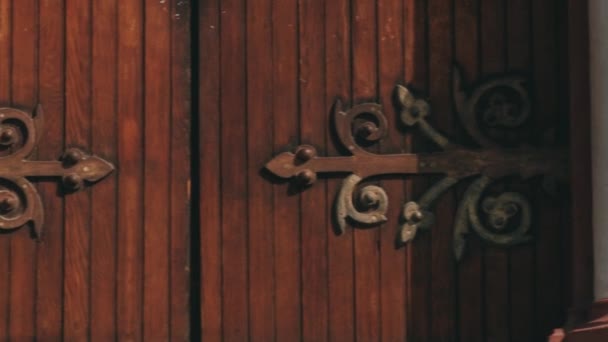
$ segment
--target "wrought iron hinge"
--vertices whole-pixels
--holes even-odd
[[[31,223],[33,235],[37,238],[41,238],[44,216],[43,205],[39,194],[28,178],[59,178],[65,193],[81,190],[85,185],[99,181],[114,170],[114,165],[96,156],[88,154],[78,148],[71,148],[66,150],[59,161],[32,161],[27,159],[38,144],[43,120],[42,106],[38,106],[33,114],[14,108],[0,108],[0,230],[11,231]]]
[[[465,249],[466,239],[472,229],[483,239],[501,245],[512,245],[529,241],[532,220],[530,201],[518,192],[504,192],[492,196],[486,191],[492,183],[510,176],[518,176],[524,179],[536,176],[543,176],[549,179],[564,179],[567,175],[567,150],[562,148],[521,146],[502,147],[500,136],[485,133],[514,129],[523,125],[531,116],[531,103],[525,76],[503,75],[484,82],[469,90],[464,81],[460,70],[456,66],[453,71],[453,98],[461,123],[470,136],[479,146],[473,148],[454,143],[434,128],[427,120],[431,108],[427,101],[415,97],[409,89],[399,85],[394,92],[402,123],[409,127],[415,127],[440,149],[435,152],[379,155],[366,150],[362,145],[378,141],[387,134],[387,121],[378,103],[364,103],[346,110],[338,100],[334,107],[333,118],[337,138],[349,152],[349,156],[324,157],[318,156],[315,148],[309,145],[301,145],[293,152],[281,153],[266,164],[266,168],[281,178],[293,178],[302,185],[312,185],[321,173],[348,173],[336,198],[335,213],[339,228],[342,233],[348,224],[377,225],[387,221],[388,196],[382,188],[376,185],[360,185],[363,181],[371,177],[390,174],[413,175],[441,175],[441,179],[427,190],[418,201],[407,202],[403,208],[403,216],[398,238],[403,244],[413,239],[418,231],[430,228],[434,223],[433,205],[444,192],[467,179],[471,181],[458,205],[453,230],[453,250],[456,258],[461,259]]]

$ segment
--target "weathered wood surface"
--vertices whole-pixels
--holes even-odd
[[[425,180],[381,179],[390,196],[389,222],[377,230],[350,229],[341,237],[334,233],[331,206],[340,180],[322,179],[304,193],[289,193],[287,186],[259,170],[272,156],[301,144],[312,144],[321,155],[340,155],[329,132],[331,103],[338,97],[348,105],[373,100],[383,105],[391,126],[390,136],[373,151],[391,153],[429,148],[396,124],[391,91],[395,83],[406,83],[429,99],[433,108],[432,123],[452,138],[466,137],[455,116],[450,87],[452,62],[459,62],[468,80],[510,70],[522,71],[532,76],[535,102],[534,121],[538,131],[554,126],[563,131],[566,121],[567,86],[565,82],[567,42],[558,23],[563,22],[566,1],[444,0],[339,0],[333,1],[277,0],[270,1],[216,0],[198,4],[200,105],[200,162],[201,326],[196,329],[206,340],[270,339],[320,341],[372,340],[449,341],[516,341],[539,340],[565,321],[566,300],[548,300],[566,295],[563,275],[568,261],[561,253],[569,221],[559,213],[567,212],[568,202],[545,199],[537,192],[540,215],[534,220],[535,244],[506,249],[487,245],[472,236],[465,260],[456,265],[451,252],[452,220],[462,187],[445,195],[437,206],[438,220],[431,232],[421,233],[411,245],[395,250],[395,236],[400,202],[418,196],[425,188]],[[513,182],[504,188],[525,189]]]
[[[27,228],[0,236],[0,291],[0,340],[80,341],[139,340],[189,340],[189,205],[190,145],[190,2],[174,0],[159,1],[1,0],[0,5],[0,103],[32,109],[40,102],[45,111],[45,123],[36,159],[57,159],[66,147],[75,146],[91,151],[117,165],[117,171],[95,186],[65,197],[59,195],[56,182],[37,182],[45,207],[45,228],[41,243],[31,239]]]

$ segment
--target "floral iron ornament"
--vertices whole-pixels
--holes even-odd
[[[64,192],[72,192],[82,189],[86,183],[92,183],[100,180],[114,170],[114,166],[101,158],[88,154],[78,148],[69,148],[63,155],[59,161],[32,161],[27,159],[37,146],[42,128],[43,112],[39,105],[33,114],[14,108],[0,108],[0,231],[11,231],[31,223],[33,234],[36,238],[41,238],[44,216],[43,205],[39,194],[28,178],[60,178]]]
[[[401,120],[407,126],[416,128],[439,147],[440,152],[378,155],[365,150],[360,143],[374,143],[387,134],[387,122],[379,104],[367,103],[344,109],[339,101],[335,104],[333,118],[337,137],[349,152],[350,156],[324,157],[318,156],[315,148],[309,145],[300,145],[294,153],[288,152],[279,154],[266,164],[266,168],[281,178],[293,178],[301,184],[312,185],[320,173],[348,173],[336,198],[335,213],[340,232],[345,230],[348,222],[365,225],[377,225],[387,221],[388,196],[381,187],[374,185],[359,186],[363,180],[376,176],[391,174],[414,175],[443,175],[441,179],[427,190],[418,201],[410,201],[404,205],[399,239],[403,244],[413,239],[418,231],[430,228],[434,222],[433,205],[444,192],[466,179],[472,180],[458,206],[454,224],[453,249],[456,259],[460,260],[464,253],[467,237],[472,229],[483,239],[499,245],[512,245],[530,241],[531,205],[526,197],[516,192],[505,192],[496,196],[489,196],[486,190],[492,183],[509,176],[520,176],[523,180],[537,175],[551,179],[566,178],[567,154],[565,150],[556,148],[514,147],[504,148],[481,131],[480,126],[489,130],[512,129],[521,125],[530,117],[531,108],[530,99],[525,86],[525,78],[517,76],[502,76],[486,82],[468,91],[459,69],[455,67],[453,78],[453,96],[458,114],[465,130],[482,148],[469,148],[453,143],[429,124],[430,105],[425,101],[417,98],[404,86],[396,86],[396,100]]]

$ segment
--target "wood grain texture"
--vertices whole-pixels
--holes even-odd
[[[483,311],[484,299],[482,295],[483,291],[483,258],[481,242],[474,237],[467,240],[467,250],[465,258],[457,267],[458,277],[457,283],[458,287],[458,325],[461,341],[484,341],[483,329],[480,329],[484,322]],[[480,7],[483,0],[474,0],[470,1],[455,1],[454,15],[455,27],[454,37],[455,43],[454,52],[456,61],[463,70],[466,79],[475,81],[480,75],[480,43],[481,29],[479,19]],[[459,197],[463,195],[464,189],[460,188],[458,192]],[[457,137],[462,138],[466,135],[460,133]]]
[[[169,339],[169,301],[170,297],[169,282],[169,248],[171,199],[170,194],[170,166],[167,162],[171,155],[171,86],[171,4],[167,2],[149,1],[145,5],[144,79],[146,85],[144,95],[144,217],[144,239],[143,262],[144,272],[143,295],[143,340],[159,339],[165,340]]]
[[[63,152],[64,138],[63,139],[65,103],[64,95],[65,91],[65,76],[64,61],[65,31],[64,12],[58,8],[64,9],[64,0],[45,0],[39,2],[39,51],[38,55],[39,101],[44,106],[45,116],[53,120],[46,120],[44,132],[40,140],[46,142],[38,146],[38,158],[43,159],[55,159]],[[37,279],[36,284],[37,290],[36,303],[36,336],[46,336],[50,339],[59,340],[63,335],[62,323],[63,283],[63,272],[59,271],[63,266],[63,231],[64,221],[63,208],[64,204],[62,199],[57,196],[57,185],[52,183],[43,183],[38,185],[45,208],[45,226],[42,241],[38,246],[37,255]]]
[[[199,155],[198,165],[202,166],[199,171],[200,183],[199,191],[200,195],[200,211],[199,215],[200,225],[200,272],[202,281],[199,285],[201,302],[201,320],[200,337],[206,341],[220,341],[223,333],[222,264],[221,166],[221,93],[220,83],[221,77],[220,70],[222,66],[220,43],[220,1],[211,0],[199,5],[199,52],[199,111],[200,115],[198,119]]]
[[[184,38],[191,36],[192,10],[194,5],[192,1],[183,0],[171,2],[171,109],[171,161],[170,172],[171,176],[170,241],[169,251],[170,263],[170,310],[169,317],[170,341],[189,341],[198,336],[191,332],[191,311],[199,309],[192,299],[194,295],[190,283],[191,277],[191,262],[192,244],[198,242],[191,239],[191,230],[195,229],[193,220],[191,214],[192,198],[191,194],[192,180],[192,159],[197,157],[192,155],[192,147],[191,131],[196,128],[192,126],[192,114],[194,110],[192,102],[192,75],[191,56],[193,52],[191,40]]]
[[[510,326],[511,340],[526,341],[534,341],[534,309],[529,308],[534,300],[534,288],[535,284],[534,277],[534,251],[535,246],[531,244],[513,247],[510,253],[509,278]],[[511,2],[507,8],[506,21],[507,51],[507,69],[520,72],[529,72],[532,68],[531,37],[532,7],[530,1],[518,0]],[[532,195],[545,199],[546,194],[542,193]],[[516,189],[525,193],[526,189],[522,187]]]
[[[12,0],[0,0],[0,14],[4,19],[0,24],[0,95],[5,103],[10,103],[11,95],[11,65],[12,55],[11,51],[12,37],[12,30],[11,26],[12,16],[11,10]],[[7,340],[10,335],[9,325],[10,311],[10,299],[11,295],[10,286],[11,278],[6,276],[0,278],[0,340]],[[10,259],[11,247],[11,242],[9,237],[4,235],[0,235],[0,271],[3,274],[9,274],[11,270],[11,263]]]
[[[439,213],[435,223],[431,229],[431,285],[430,293],[431,299],[431,341],[453,341],[456,334],[456,328],[454,311],[456,307],[454,260],[452,249],[452,235],[445,232],[450,232],[453,226],[453,219],[456,209],[455,191],[451,190],[445,193],[437,203],[434,210]],[[428,58],[430,67],[429,74],[429,95],[433,108],[431,120],[439,130],[453,136],[455,132],[456,121],[451,101],[451,63],[454,59],[452,45],[445,42],[454,40],[452,28],[454,24],[453,9],[453,1],[441,1],[431,0],[428,4],[429,26],[429,47]]]
[[[119,1],[118,14],[118,25],[123,28],[118,32],[118,86],[117,105],[120,124],[118,126],[118,226],[117,305],[117,335],[119,339],[138,341],[142,339],[142,319],[143,263],[143,178],[144,174],[143,155],[143,90],[141,86],[143,82],[143,18],[144,9],[140,1]]]
[[[87,340],[90,336],[91,323],[90,319],[91,253],[91,193],[89,189],[71,195],[65,199],[64,250],[64,292],[63,315],[64,338],[68,340]],[[91,36],[92,32],[91,1],[84,1],[66,0],[66,83],[65,136],[66,144],[76,146],[90,146],[92,133],[91,118],[92,105],[91,100],[92,88],[91,81],[92,73]]]
[[[507,309],[509,305],[509,255],[508,250],[487,244],[484,248],[484,312],[485,338],[495,341],[509,341],[509,314]],[[505,0],[500,0],[481,1],[481,73],[486,74],[499,73],[507,71],[506,51],[507,47],[505,27],[506,20],[505,13]]]
[[[250,340],[261,342],[275,340],[275,311],[274,302],[275,282],[273,262],[274,254],[274,229],[273,220],[274,200],[272,183],[260,176],[266,157],[273,152],[273,137],[267,124],[273,119],[272,98],[274,97],[272,72],[274,64],[272,46],[272,3],[268,0],[260,0],[255,2],[247,1],[247,11],[248,15],[247,26],[247,76],[247,162],[248,192],[252,198],[248,201],[248,234],[249,246],[248,253],[249,285],[248,289],[249,293]]]
[[[302,340],[307,341],[327,341],[329,332],[328,319],[328,294],[327,221],[328,207],[326,185],[320,185],[301,193],[300,212],[301,229],[300,246],[302,253],[301,273],[302,291]],[[324,2],[299,0],[298,4],[299,14],[299,104],[299,119],[300,141],[315,145],[320,153],[326,153],[327,106],[324,85],[325,71],[324,38]]]
[[[339,155],[332,137],[329,113],[336,96],[350,105],[372,100],[382,102],[391,126],[390,136],[372,151],[384,153],[427,150],[429,145],[398,124],[391,98],[395,83],[408,84],[433,104],[432,123],[452,138],[464,137],[452,107],[450,88],[452,61],[460,62],[468,80],[511,69],[528,71],[534,78],[535,120],[539,130],[563,122],[568,92],[564,90],[566,42],[559,40],[566,2],[506,0],[335,0],[212,0],[208,1],[162,0],[154,1],[0,0],[0,101],[32,108],[40,101],[48,118],[37,158],[56,159],[65,146],[78,145],[116,163],[119,170],[92,189],[64,197],[58,196],[56,183],[42,182],[39,187],[47,210],[44,240],[36,245],[25,229],[0,237],[0,271],[8,275],[0,280],[0,340],[188,340],[425,341],[542,340],[551,329],[563,324],[568,304],[565,263],[561,251],[567,236],[561,232],[570,219],[556,215],[569,205],[559,200],[546,202],[535,220],[533,244],[506,249],[483,245],[477,237],[470,237],[466,258],[456,266],[451,247],[453,213],[462,188],[445,195],[437,207],[438,222],[430,232],[421,232],[412,244],[398,250],[393,243],[402,204],[426,190],[429,180],[381,179],[390,196],[389,222],[378,230],[349,229],[342,237],[334,234],[332,204],[340,179],[322,179],[312,188],[296,194],[262,172],[262,166],[272,155],[305,143],[314,144],[322,155]],[[573,284],[575,304],[585,302],[585,283]],[[190,246],[199,265],[190,272]],[[190,325],[190,304],[200,321]],[[191,141],[191,119],[198,123]],[[192,93],[199,107],[191,109]],[[195,212],[190,223],[189,204]]]
[[[34,336],[35,302],[35,288],[36,246],[32,242],[29,229],[22,229],[10,237],[10,296],[9,301],[10,309],[8,329],[10,338],[30,339]],[[36,103],[38,94],[37,88],[38,84],[37,73],[37,48],[36,44],[37,36],[36,23],[31,20],[29,15],[36,12],[36,1],[30,0],[21,2],[13,2],[11,7],[12,13],[12,32],[11,93],[12,104],[26,108],[32,108],[31,103]]]
[[[353,227],[354,243],[354,260],[355,268],[354,277],[355,297],[355,334],[358,339],[370,341],[380,339],[380,255],[379,251],[380,241],[380,232],[376,229],[358,229],[361,227]],[[351,20],[352,44],[352,85],[351,98],[354,104],[370,101],[377,101],[379,88],[378,90],[377,28],[378,28],[376,3],[362,0],[354,0],[352,4]]]
[[[222,60],[221,73],[221,195],[222,207],[221,211],[222,275],[222,303],[223,339],[227,341],[242,341],[250,335],[250,325],[248,288],[249,284],[248,257],[249,246],[248,225],[248,177],[246,177],[247,163],[247,117],[245,109],[247,105],[247,89],[244,83],[247,79],[246,58],[246,2],[242,0],[225,0],[220,3],[221,38],[220,55]]]
[[[354,233],[353,229],[348,229],[341,235],[335,234],[334,229],[327,229],[328,241],[328,286],[329,304],[328,311],[329,341],[352,340],[356,337],[355,304],[355,286],[345,286],[345,284],[352,284],[354,277],[354,246],[353,239]],[[325,8],[325,50],[326,72],[325,81],[326,101],[327,105],[332,105],[331,101],[339,98],[343,101],[350,102],[351,96],[351,78],[352,66],[351,51],[352,39],[350,14],[352,9],[352,3],[347,0],[326,1]],[[338,179],[327,179],[327,198],[328,204],[333,202],[342,182]],[[332,130],[326,131],[327,155],[340,155],[338,148],[334,143]],[[327,218],[327,227],[333,227],[335,219],[331,211]]]
[[[116,203],[117,193],[116,173],[113,173],[103,182],[91,189],[91,290],[91,316],[91,325],[90,340],[97,341],[116,339],[116,317],[106,313],[116,311],[116,289],[117,211],[115,206],[108,206],[108,203]],[[117,123],[116,110],[117,86],[117,7],[117,1],[94,2],[92,9],[93,26],[92,39],[92,119],[94,126],[91,139],[91,150],[104,158],[113,162],[117,161]]]
[[[432,146],[419,137],[413,137],[397,123],[390,93],[396,83],[408,84],[424,97],[429,97],[434,110],[430,120],[451,138],[470,142],[455,116],[451,95],[451,63],[459,61],[469,82],[510,68],[531,70],[531,47],[538,38],[528,33],[537,18],[526,1],[515,1],[511,9],[504,0],[479,1],[425,0],[333,1],[329,2],[277,0],[256,2],[227,0],[201,4],[200,31],[201,135],[201,211],[202,243],[203,335],[212,340],[234,337],[343,341],[354,340],[470,341],[527,339],[537,324],[531,316],[545,311],[536,307],[538,287],[533,269],[540,244],[508,249],[484,245],[479,238],[471,235],[466,257],[458,266],[454,261],[452,251],[453,214],[464,187],[444,195],[437,207],[438,222],[430,232],[421,232],[414,242],[403,250],[394,248],[395,227],[403,201],[416,198],[429,186],[429,180],[380,180],[391,195],[390,222],[377,230],[348,229],[342,237],[334,234],[331,204],[341,180],[329,177],[302,193],[294,193],[256,168],[271,157],[268,144],[274,154],[289,150],[302,143],[314,144],[322,155],[340,154],[332,135],[329,114],[334,99],[341,98],[349,105],[372,100],[381,102],[391,124],[391,135],[372,151],[392,152],[429,150]],[[557,326],[562,315],[554,306],[555,316],[546,320]],[[557,238],[544,248],[554,248],[562,242]],[[234,167],[241,169],[240,179],[234,180]],[[266,127],[272,127],[272,137],[262,134]],[[226,210],[239,213],[240,217],[226,216]],[[243,287],[234,290],[232,281],[239,281]],[[261,183],[262,179],[273,185],[271,191]],[[237,197],[232,190],[237,186],[242,188]],[[238,240],[246,229],[247,241]],[[546,274],[554,283],[562,280]],[[254,316],[258,309],[266,319]],[[233,228],[226,244],[228,226]],[[549,58],[558,62],[558,53]],[[241,87],[233,89],[237,79]]]
[[[578,1],[568,0],[566,7],[568,14],[568,84],[569,104],[567,108],[569,112],[571,156],[570,166],[572,175],[570,186],[572,194],[572,203],[571,212],[572,224],[567,231],[567,239],[571,240],[571,250],[568,274],[571,280],[571,299],[569,306],[572,310],[567,320],[575,324],[580,323],[586,318],[580,316],[586,311],[589,303],[593,302],[593,261],[591,210],[591,155],[589,131],[590,127],[590,115],[581,115],[581,113],[590,113],[589,50],[588,33],[588,1]]]
[[[403,84],[405,74],[404,59],[399,57],[404,55],[404,5],[402,0],[379,0],[377,4],[377,33],[376,38],[378,46],[378,83],[379,98],[386,116],[390,129],[388,137],[382,141],[380,151],[384,153],[404,153],[406,144],[412,140],[405,141],[397,115],[394,110],[393,99],[395,84]],[[382,227],[380,233],[379,267],[380,275],[379,283],[380,301],[380,341],[400,341],[407,335],[406,324],[406,311],[409,304],[406,300],[407,283],[406,252],[404,248],[400,248],[396,243],[397,230],[395,225],[389,223]],[[396,204],[403,203],[407,201],[403,179],[389,179],[381,182],[392,202]],[[388,212],[388,216],[391,220],[398,220],[403,208],[399,205],[391,205]]]
[[[416,243],[406,246],[408,283],[407,294],[407,300],[409,304],[407,318],[407,336],[409,340],[418,341],[428,341],[431,327],[430,307],[431,301],[430,293],[431,271],[430,265],[431,255],[431,236],[428,231],[416,237]],[[428,38],[428,25],[429,19],[427,14],[428,8],[427,0],[409,0],[404,3],[405,17],[405,80],[407,85],[420,92],[426,91],[429,83]],[[406,187],[408,198],[413,199],[420,195],[428,185],[427,180],[416,179]],[[428,146],[422,138],[412,136],[409,148],[411,151]]]
[[[2,235],[0,270],[6,275],[0,282],[0,340],[77,340],[189,340],[189,221],[190,133],[190,1],[142,1],[8,0],[0,2],[0,47],[0,102],[31,110],[40,102],[45,112],[45,123],[34,159],[57,160],[66,146],[76,146],[95,153],[117,165],[118,170],[95,186],[74,194],[61,193],[56,182],[45,178],[36,180],[45,208],[44,232],[40,242],[33,241],[27,228]]]
[[[286,340],[295,340],[302,336],[302,292],[301,271],[302,255],[300,247],[301,228],[299,207],[300,203],[299,196],[289,195],[282,186],[273,186],[274,259],[275,279],[275,337],[277,341]],[[286,146],[296,146],[299,135],[299,94],[298,67],[299,63],[298,36],[298,0],[275,0],[272,4],[272,33],[273,65],[272,73],[273,83],[272,109],[273,115],[272,128],[274,153],[284,150]]]
[[[536,339],[544,338],[552,332],[556,322],[563,321],[564,313],[560,308],[565,306],[561,298],[564,291],[562,276],[565,264],[562,260],[561,233],[564,215],[560,214],[560,199],[555,198],[537,204],[539,211],[537,237],[536,262]],[[534,92],[537,97],[535,123],[540,132],[546,132],[552,128],[557,129],[560,118],[559,85],[559,47],[558,24],[559,7],[563,2],[540,0],[534,2],[532,8],[533,24],[531,33],[535,43],[532,51],[534,67],[533,71],[534,85]],[[535,196],[541,199],[542,192]]]

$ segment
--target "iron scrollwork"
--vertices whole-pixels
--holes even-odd
[[[412,241],[419,230],[428,230],[434,223],[433,205],[443,193],[466,180],[471,180],[458,206],[454,221],[453,250],[456,259],[461,260],[465,249],[467,236],[473,231],[484,240],[500,245],[512,245],[531,241],[530,231],[532,211],[530,201],[522,194],[510,191],[492,195],[487,191],[491,185],[507,177],[518,176],[522,179],[539,176],[555,179],[566,178],[567,150],[554,147],[509,146],[509,142],[500,135],[501,130],[512,130],[524,124],[531,115],[531,103],[525,77],[508,75],[494,78],[471,89],[466,85],[460,70],[456,66],[453,71],[452,93],[460,121],[468,134],[478,146],[468,147],[455,143],[437,130],[427,120],[432,110],[428,102],[413,95],[408,88],[398,85],[395,90],[396,102],[402,124],[416,129],[438,147],[438,151],[425,153],[377,154],[369,151],[361,145],[377,142],[387,134],[387,121],[379,104],[373,103],[358,104],[346,110],[339,100],[334,106],[333,119],[338,141],[350,152],[348,156],[320,157],[312,146],[302,145],[293,152],[282,152],[266,164],[266,168],[281,178],[293,178],[302,184],[311,185],[316,181],[318,174],[333,173],[348,173],[336,198],[335,213],[340,232],[344,231],[349,223],[364,225],[378,225],[387,221],[388,196],[380,186],[360,184],[371,177],[390,174],[413,175],[438,175],[442,178],[433,185],[416,201],[409,201],[404,206],[399,238],[402,243]]]
[[[37,238],[41,238],[44,216],[44,211],[40,195],[28,178],[60,178],[63,190],[67,193],[80,190],[86,185],[99,181],[114,170],[114,165],[96,156],[89,154],[78,148],[68,148],[58,161],[33,161],[28,159],[38,144],[42,128],[43,116],[42,106],[38,106],[33,114],[13,107],[0,108],[0,231],[11,231],[31,223],[33,235]]]

